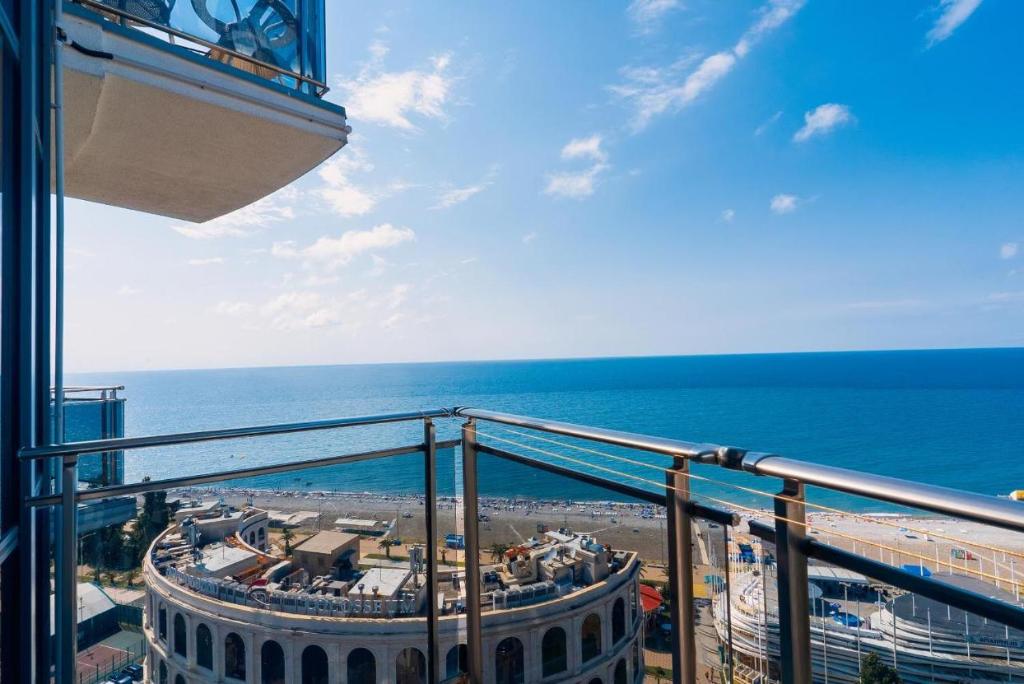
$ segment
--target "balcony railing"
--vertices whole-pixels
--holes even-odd
[[[94,10],[118,23],[164,37],[168,42],[255,75],[318,96],[325,94],[325,25],[324,0],[241,0],[229,3],[212,0],[71,0]]]
[[[61,494],[30,499],[30,505],[58,507],[56,627],[65,644],[74,644],[77,569],[75,503],[108,496],[151,492],[414,454],[423,455],[423,507],[426,535],[426,595],[437,596],[438,576],[438,450],[462,446],[455,490],[461,502],[464,542],[465,605],[442,622],[465,621],[465,658],[455,649],[456,664],[471,682],[495,681],[494,668],[512,668],[510,681],[559,681],[567,675],[604,671],[603,683],[626,681],[628,660],[633,682],[642,681],[644,670],[668,674],[674,682],[705,681],[704,672],[722,682],[854,682],[868,655],[897,669],[906,681],[1024,681],[1024,609],[1019,600],[1024,581],[1013,559],[1024,561],[1024,552],[947,529],[919,529],[891,518],[854,513],[807,498],[809,489],[867,498],[874,502],[948,516],[1016,533],[1024,532],[1024,505],[1013,501],[724,446],[688,442],[469,408],[457,408],[244,428],[74,443],[23,450],[22,460],[57,459],[61,462]],[[632,583],[610,582],[613,592],[629,585],[629,600],[601,614],[585,614],[593,588],[556,595],[578,648],[566,650],[566,633],[549,649],[548,636],[524,662],[523,644],[504,639],[485,654],[489,634],[507,621],[497,609],[490,568],[515,558],[499,550],[485,563],[483,537],[511,509],[535,522],[539,533],[553,516],[584,516],[613,535],[639,544],[643,583],[663,588],[634,597]],[[85,454],[418,421],[423,426],[423,440],[402,446],[78,491],[76,461]],[[440,651],[441,618],[436,600],[427,600],[423,633],[427,647],[425,680],[434,683],[450,678],[452,655]],[[75,653],[58,652],[58,682],[75,682]],[[459,439],[438,440],[437,422],[464,418]],[[888,532],[934,545],[934,557],[887,539]],[[843,515],[879,532],[858,534],[833,525]],[[606,560],[616,555],[611,548],[587,540],[583,546]],[[764,478],[782,482],[777,492],[757,487]],[[494,493],[518,482],[523,490],[495,498]],[[832,516],[823,523],[807,515],[808,509]],[[533,676],[513,671],[531,662]],[[508,612],[537,609],[534,603]],[[628,553],[623,566],[635,569]]]

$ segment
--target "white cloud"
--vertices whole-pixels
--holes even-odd
[[[607,163],[608,155],[602,148],[602,136],[595,134],[589,137],[572,139],[562,148],[560,155],[563,160],[587,159],[593,162],[588,168],[577,171],[549,173],[544,193],[553,196],[580,199],[593,195],[599,174],[610,168]]]
[[[538,236],[537,232],[533,231],[526,234],[522,236],[522,240],[523,244],[529,244],[536,240]]]
[[[797,209],[800,200],[797,196],[788,194],[777,194],[770,200],[770,210],[777,214],[786,214],[791,213]]]
[[[586,138],[574,138],[561,149],[561,159],[566,160],[584,158],[599,162],[603,162],[607,161],[607,154],[602,148],[602,136],[597,133]]]
[[[212,308],[212,312],[220,315],[233,317],[245,315],[253,311],[254,306],[244,301],[231,301],[225,300],[219,302]]]
[[[365,173],[373,170],[373,165],[368,162],[364,154],[356,150],[346,149],[324,164],[318,170],[318,174],[325,185],[314,192],[326,202],[333,212],[344,217],[361,216],[370,212],[376,205],[378,198],[377,194],[361,187],[351,180],[350,176],[354,173]]]
[[[779,120],[784,111],[780,110],[776,112],[768,119],[757,127],[754,131],[754,136],[760,136]]]
[[[549,195],[577,199],[588,197],[594,193],[597,177],[609,167],[605,164],[598,163],[580,172],[569,172],[550,174],[544,192]]]
[[[249,236],[272,224],[296,218],[295,205],[300,196],[298,189],[292,186],[286,187],[245,207],[215,219],[200,224],[190,223],[173,225],[172,229],[188,238],[197,239],[209,239],[227,237],[244,237]]]
[[[936,44],[949,38],[973,13],[981,5],[982,0],[941,0],[936,8],[940,13],[933,26],[926,34],[927,47],[931,47]]]
[[[219,257],[200,258],[188,259],[187,264],[191,266],[204,266],[217,264],[221,264],[225,262],[224,257]]]
[[[851,123],[855,120],[848,106],[835,103],[825,103],[804,114],[804,125],[793,136],[793,142],[803,142],[813,137],[824,135],[836,128]]]
[[[122,296],[132,296],[140,294],[142,290],[134,287],[127,284],[123,284],[117,291],[117,295]]]
[[[446,53],[430,59],[430,68],[391,72],[382,69],[381,62],[388,53],[387,46],[379,40],[371,45],[371,61],[362,68],[354,79],[340,81],[340,87],[345,92],[344,101],[348,115],[354,120],[368,121],[409,131],[419,130],[409,118],[414,114],[425,119],[444,120],[446,116],[444,107],[448,100],[455,78],[449,74],[451,55]]]
[[[730,223],[734,220],[735,216],[735,210],[728,208],[721,212],[720,218],[722,222]]]
[[[650,67],[632,67],[621,70],[626,82],[609,89],[632,106],[634,113],[631,125],[635,133],[642,130],[656,117],[665,113],[676,113],[694,101],[728,74],[735,66],[738,60],[746,56],[754,45],[767,34],[787,21],[802,7],[804,0],[771,0],[759,10],[759,19],[751,25],[732,48],[719,51],[701,60],[693,71],[686,73],[695,60],[687,57],[666,68]]]
[[[271,250],[272,255],[281,258],[301,259],[307,267],[319,266],[328,269],[334,269],[348,264],[354,257],[367,252],[390,248],[415,239],[415,233],[409,228],[396,228],[390,224],[384,223],[365,231],[353,230],[347,231],[337,238],[322,236],[309,246],[299,249],[291,241],[275,243]]]
[[[877,311],[917,309],[924,306],[928,303],[920,299],[906,298],[907,299],[884,300],[873,300],[853,302],[848,305],[848,308],[856,310]]]
[[[683,7],[678,0],[632,0],[627,9],[627,15],[640,33],[649,33],[656,29],[665,15],[674,10]]]
[[[478,183],[463,187],[448,187],[442,191],[435,205],[430,208],[434,209],[445,209],[463,203],[486,189],[493,184],[494,178],[496,174],[496,167],[492,167]]]
[[[1017,256],[1019,249],[1019,244],[1015,242],[1007,242],[1000,246],[1000,257],[1003,259],[1011,259]]]

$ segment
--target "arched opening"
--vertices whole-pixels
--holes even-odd
[[[612,639],[613,643],[618,643],[621,639],[625,637],[626,630],[625,607],[624,599],[620,597],[614,603],[612,611]]]
[[[560,627],[553,627],[546,632],[542,640],[542,676],[546,677],[563,672],[567,669],[567,636],[565,630]]]
[[[229,633],[225,639],[224,650],[224,654],[225,676],[242,681],[246,681],[246,656],[244,643],[240,636],[234,633]]]
[[[624,659],[620,659],[616,665],[614,672],[614,684],[628,684],[628,678],[626,661]]]
[[[285,663],[283,649],[276,641],[269,640],[264,642],[261,648],[261,680],[262,684],[284,684],[285,680]]]
[[[376,667],[375,658],[370,650],[363,648],[357,648],[349,653],[347,660],[347,676],[348,684],[376,684]]]
[[[301,679],[302,684],[327,684],[329,680],[328,667],[328,660],[326,652],[319,646],[315,645],[309,645],[302,651],[301,668],[302,666]]]
[[[174,652],[183,657],[187,657],[187,631],[184,617],[180,614],[175,614],[173,623],[174,631]]]
[[[175,677],[175,684],[186,684],[186,682],[184,678],[181,674],[177,674]]]
[[[158,638],[166,643],[167,637],[167,613],[166,608],[162,603],[158,610]]]
[[[210,670],[213,670],[213,649],[212,634],[209,628],[204,624],[199,624],[196,630],[196,658],[197,666]]]
[[[641,670],[640,663],[640,658],[639,641],[634,641],[633,646],[633,672],[638,674]]]
[[[460,674],[464,674],[468,672],[467,663],[467,644],[459,644],[449,649],[446,658],[446,672],[445,676],[448,678],[454,677]]]
[[[161,660],[159,664],[159,684],[168,684],[168,670],[165,661]]]
[[[601,654],[601,624],[600,617],[596,614],[592,613],[585,618],[581,628],[581,641],[582,661],[586,662],[595,658]]]
[[[602,680],[598,677],[596,677],[591,680],[588,684],[603,684]]]
[[[508,637],[499,643],[495,651],[495,671],[497,684],[524,684],[525,678],[524,651],[522,642],[517,637]]]
[[[409,647],[402,650],[396,658],[396,684],[426,684],[426,662],[425,657],[422,652],[415,648]]]

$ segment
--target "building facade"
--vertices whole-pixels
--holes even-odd
[[[292,606],[287,610],[273,610],[225,591],[198,590],[188,574],[154,563],[151,553],[144,566],[147,595],[144,629],[149,647],[148,678],[159,684],[181,684],[193,682],[232,682],[373,684],[426,682],[426,620],[422,617],[344,616],[314,603]],[[493,608],[483,615],[484,680],[503,684],[538,682],[580,682],[584,684],[627,684],[643,681],[642,611],[638,601],[639,559],[632,553],[624,565],[601,580],[565,594],[518,608]],[[465,667],[465,617],[457,613],[440,617],[440,652],[442,681],[460,681]]]

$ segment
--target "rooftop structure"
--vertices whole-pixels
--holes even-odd
[[[358,565],[359,551],[359,537],[355,535],[330,531],[322,531],[295,545],[292,553],[294,562],[314,576],[331,575],[336,568],[350,570]]]

